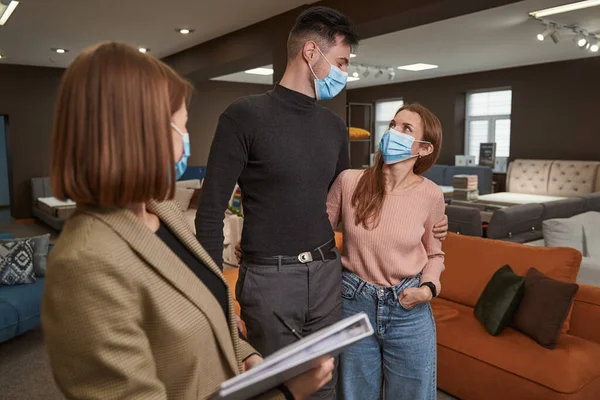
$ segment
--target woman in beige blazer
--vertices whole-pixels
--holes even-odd
[[[116,43],[105,43],[82,52],[66,71],[60,88],[53,137],[51,176],[53,194],[60,199],[70,198],[78,203],[78,210],[67,222],[50,258],[43,301],[42,322],[54,377],[67,399],[204,399],[210,396],[222,382],[251,367],[262,360],[253,348],[239,337],[231,295],[221,272],[196,239],[173,199],[176,179],[183,173],[189,153],[189,138],[186,131],[187,109],[192,87],[162,62],[129,46]],[[325,360],[319,366],[262,397],[303,399],[331,379],[333,360]]]

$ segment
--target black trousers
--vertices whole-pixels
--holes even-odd
[[[334,249],[337,258],[330,260],[315,260],[305,264],[301,263],[288,265],[266,265],[252,264],[242,260],[235,294],[241,306],[241,318],[246,323],[248,341],[265,357],[298,340],[296,336],[274,315],[274,311],[303,336],[310,335],[341,320],[341,258],[338,250]],[[318,392],[312,395],[309,399],[335,399],[337,380],[337,359],[332,381]]]

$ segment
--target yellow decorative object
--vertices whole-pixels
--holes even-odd
[[[368,139],[370,136],[370,132],[362,128],[350,127],[349,130],[349,134],[350,140],[361,140]]]

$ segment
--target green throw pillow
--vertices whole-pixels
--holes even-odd
[[[484,326],[491,335],[495,336],[501,333],[504,328],[508,325],[520,302],[524,292],[524,278],[514,273],[509,265],[505,265],[496,272],[486,286],[477,303],[474,312],[475,316]]]

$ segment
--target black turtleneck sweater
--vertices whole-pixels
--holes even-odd
[[[211,149],[196,218],[196,230],[198,239],[218,265],[222,266],[223,238],[223,217],[236,183],[241,186],[244,217],[242,248],[244,253],[259,257],[270,257],[280,255],[294,255],[314,249],[332,239],[333,233],[326,211],[326,199],[329,188],[340,172],[350,167],[348,148],[348,133],[344,121],[330,110],[319,105],[312,98],[278,85],[273,90],[261,95],[245,97],[237,100],[221,115]]]

